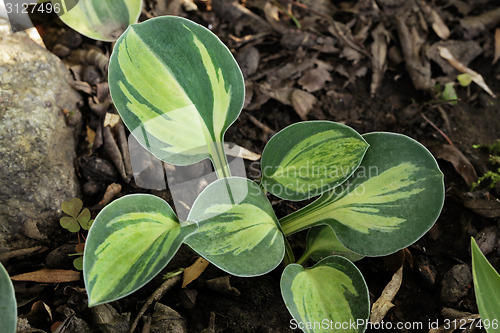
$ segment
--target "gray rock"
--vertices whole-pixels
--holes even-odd
[[[75,156],[74,128],[66,126],[62,109],[76,110],[76,104],[81,97],[68,85],[70,78],[69,73],[59,59],[35,43],[23,31],[12,35],[6,22],[0,18],[0,252],[33,246],[44,240],[56,229],[61,212],[61,203],[78,195],[79,188],[73,163]]]

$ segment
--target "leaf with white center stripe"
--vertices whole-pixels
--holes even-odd
[[[234,275],[241,276],[255,276],[264,274],[272,270],[282,261],[284,254],[284,238],[272,208],[265,195],[257,184],[245,178],[232,177],[220,179],[209,185],[197,198],[188,216],[188,220],[197,222],[199,226],[197,232],[187,238],[185,242],[201,255],[218,267]]]
[[[282,228],[286,235],[317,225],[329,225],[344,246],[354,252],[369,256],[386,255],[397,251],[413,243],[432,227],[440,214],[444,201],[444,187],[443,176],[434,158],[425,147],[416,141],[404,135],[380,132],[363,135],[370,146],[361,164],[354,174],[342,185],[322,195],[318,200],[281,220]]]
[[[16,332],[17,318],[17,308],[15,294],[13,285],[9,276],[7,272],[0,262],[0,318],[1,332],[6,333],[12,333]]]
[[[351,332],[355,333],[362,332],[366,329],[366,321],[369,315],[369,299],[367,286],[361,273],[351,261],[339,256],[329,256],[310,268],[305,268],[297,264],[288,265],[283,272],[281,280],[281,290],[284,301],[297,326],[307,333],[334,332]]]
[[[112,99],[124,122],[138,141],[155,156],[164,161],[178,165],[188,165],[210,157],[220,175],[229,176],[228,170],[219,171],[224,168],[223,134],[239,115],[244,101],[244,83],[242,74],[230,51],[211,31],[193,22],[183,18],[166,16],[153,19],[132,26],[118,39],[110,60],[109,73],[109,82]]]
[[[262,166],[263,174],[262,185],[274,195],[284,199],[297,201],[320,195],[344,182],[356,169],[360,163],[368,147],[361,135],[349,127],[338,123],[327,121],[310,121],[293,124],[278,133],[267,143],[262,155]]]
[[[103,209],[96,218],[89,232],[84,251],[84,276],[85,284],[89,297],[89,307],[115,300],[126,296],[139,289],[157,275],[167,264],[175,254],[185,238],[195,231],[197,224],[180,225],[177,218],[169,205],[162,199],[152,195],[140,194],[134,194],[117,199]]]
[[[126,30],[128,26],[137,22],[142,8],[142,0],[81,0],[77,1],[51,0],[54,12],[58,13],[61,20],[71,28],[88,37],[93,39],[105,41],[114,41]]]

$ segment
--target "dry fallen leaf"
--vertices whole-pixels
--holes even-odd
[[[330,73],[324,68],[318,68],[313,69],[309,70],[298,80],[298,84],[299,84],[308,92],[314,92],[324,88],[326,82],[332,80]]]
[[[109,185],[108,186],[102,199],[98,204],[103,206],[110,202],[114,198],[119,194],[122,188],[121,184],[113,183]]]
[[[198,278],[204,271],[208,266],[209,262],[200,256],[193,264],[185,269],[183,273],[183,277],[182,288],[184,288],[190,283]]]
[[[303,90],[295,89],[291,94],[291,99],[292,105],[299,116],[303,120],[308,120],[307,115],[313,108],[317,101],[315,96]]]
[[[118,124],[120,120],[120,116],[117,114],[110,113],[106,113],[103,125],[104,127],[109,126],[112,128],[113,128]]]
[[[393,276],[391,280],[386,286],[383,291],[379,299],[373,304],[370,317],[370,323],[378,323],[383,320],[386,314],[394,305],[391,301],[393,300],[400,288],[402,282],[403,270],[403,264]]]
[[[438,159],[442,159],[451,162],[456,172],[460,174],[468,186],[471,187],[473,183],[477,181],[478,177],[476,172],[474,168],[468,159],[463,155],[461,151],[454,146],[448,145],[438,145],[440,146],[435,146],[430,149],[433,155]]]
[[[497,28],[495,31],[495,52],[494,59],[492,63],[493,64],[495,64],[500,57],[500,28]]]
[[[470,75],[471,79],[491,96],[496,99],[496,96],[487,85],[481,75],[473,70],[469,68],[455,58],[447,48],[445,47],[438,46],[439,53],[441,57],[447,60],[450,64],[452,66],[456,69],[462,73],[466,73]]]
[[[43,269],[38,271],[21,274],[11,277],[12,280],[17,281],[29,281],[43,283],[60,283],[78,281],[80,280],[80,272],[76,271],[69,270],[55,269]]]

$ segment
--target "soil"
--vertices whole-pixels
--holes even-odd
[[[317,101],[304,118],[311,120],[322,119],[345,123],[359,132],[388,131],[405,134],[421,142],[430,149],[450,143],[469,160],[479,175],[492,168],[484,150],[472,148],[476,144],[490,144],[500,138],[500,122],[498,101],[476,85],[456,88],[459,100],[456,104],[438,100],[432,89],[416,89],[404,63],[388,62],[387,70],[374,96],[370,92],[372,67],[370,58],[363,56],[357,63],[338,54],[346,46],[337,40],[334,45],[336,52],[320,52],[300,42],[291,50],[283,41],[284,33],[274,29],[264,37],[246,44],[238,43],[239,38],[260,32],[243,23],[238,27],[232,16],[212,2],[213,8],[208,8],[206,1],[195,1],[199,10],[187,13],[179,7],[175,13],[210,27],[236,55],[251,46],[259,50],[260,60],[257,71],[247,76],[247,84],[252,85],[253,98],[227,133],[225,139],[260,154],[271,134],[304,119],[293,105],[268,96],[257,87],[269,81],[273,87],[302,89],[299,82],[305,70],[280,80],[275,73],[286,64],[301,65],[313,56],[327,65],[332,80],[327,80],[311,93]],[[470,238],[490,226],[497,234],[500,227],[500,215],[487,215],[474,208],[475,198],[498,203],[499,191],[482,188],[472,193],[463,172],[458,172],[451,162],[459,157],[435,154],[445,177],[447,196],[442,213],[433,228],[406,251],[402,286],[393,301],[394,306],[383,320],[394,328],[371,328],[367,332],[428,332],[431,323],[443,324],[451,308],[460,312],[478,313],[472,282],[465,279],[465,294],[454,301],[452,295],[442,295],[442,288],[451,282],[444,275],[457,264],[471,265]],[[248,278],[230,277],[230,283],[241,295],[215,291],[207,287],[206,281],[228,275],[211,264],[198,279],[187,287],[197,295],[195,301],[186,301],[186,292],[177,285],[159,301],[179,312],[186,322],[188,332],[295,332],[290,327],[291,318],[281,298],[279,283],[283,266],[261,277]],[[37,290],[19,309],[20,316],[28,317],[31,326],[48,331],[67,316],[65,308],[86,321],[93,331],[104,330],[96,324],[86,304],[83,281],[75,283],[39,286],[35,283],[23,287]],[[365,258],[356,263],[363,274],[369,287],[372,303],[378,298],[391,278],[401,257],[392,256],[384,258]],[[499,65],[493,65],[494,29],[486,28],[475,38],[484,50],[468,66],[481,74],[493,92],[500,92]],[[435,5],[452,31],[452,39],[466,40],[458,28],[457,18],[484,13],[495,7],[495,1],[482,1],[472,5],[467,14],[460,14],[450,1],[437,1]],[[121,314],[129,313],[134,319],[145,300],[163,283],[161,275],[137,292],[111,304]],[[357,1],[351,4],[332,1],[336,10],[334,18],[359,33],[363,18],[371,17],[361,10],[369,1]],[[316,7],[329,1],[304,1],[306,8],[292,6],[296,16],[304,22],[317,22],[303,29],[318,36],[333,38],[327,24],[318,30]],[[51,18],[43,22],[45,39],[50,49],[63,42],[60,37],[69,30]],[[366,26],[373,32],[376,20],[383,21],[391,36],[390,46],[400,46],[399,37],[393,22],[388,18],[393,7],[382,5],[380,10],[386,17],[373,16]],[[111,181],[99,179],[95,193],[84,192],[84,207],[92,207],[93,217],[99,212],[103,190]],[[164,274],[190,265],[198,258],[190,249],[183,247],[165,269]],[[16,274],[44,266],[46,256],[54,247],[46,252],[26,258],[15,267],[11,274]],[[103,149],[88,150],[87,131],[81,130],[78,152],[80,156],[94,156],[113,162]],[[305,203],[291,203],[269,196],[277,216],[282,217],[301,207]],[[83,130],[88,125],[95,130],[99,118],[86,102],[80,110],[83,116]],[[264,1],[242,1],[260,19],[267,23]],[[117,196],[146,191],[114,175],[113,180],[123,188]],[[104,54],[110,50],[110,44],[91,41],[84,37],[74,50],[97,46]],[[146,1],[141,21],[159,14],[157,1]],[[304,249],[305,233],[300,233],[290,238],[295,254],[299,256]],[[498,241],[486,257],[496,269],[500,270],[500,247]],[[287,15],[281,13],[279,24],[293,33],[300,34]],[[52,311],[52,321],[44,311],[33,311],[32,304],[41,299]],[[369,36],[355,44],[369,52],[373,38]],[[396,323],[421,323],[422,327],[395,329]],[[436,63],[432,63],[433,77],[443,76],[443,72]],[[149,191],[168,200],[172,204],[168,191]],[[69,233],[60,240],[58,245],[76,241]],[[440,39],[430,31],[426,43],[430,45]],[[89,180],[79,168],[83,184]],[[364,68],[367,73],[355,76],[355,72]],[[249,178],[257,176],[249,171]],[[279,1],[286,7],[288,1]]]

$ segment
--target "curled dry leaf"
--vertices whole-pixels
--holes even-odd
[[[376,92],[382,81],[387,65],[387,51],[388,45],[390,41],[390,35],[388,31],[384,27],[383,23],[379,23],[379,24],[372,32],[373,42],[371,47],[372,55],[372,79],[370,89],[371,96],[374,96]]]
[[[470,162],[463,154],[463,153],[454,146],[448,145],[440,145],[429,148],[433,155],[438,159],[442,159],[447,161],[451,163],[457,173],[459,173],[469,187],[471,187],[473,183],[477,181],[478,177],[476,172],[474,168]]]
[[[456,69],[462,73],[466,73],[470,75],[471,79],[491,96],[496,99],[496,96],[487,85],[481,75],[473,70],[469,68],[455,58],[451,52],[445,47],[438,47],[439,53],[441,57],[447,60],[450,64],[452,66]]]
[[[109,185],[108,186],[102,199],[98,204],[103,206],[112,201],[120,192],[122,188],[121,184],[113,183]]]
[[[302,120],[307,120],[308,118],[307,116],[313,108],[317,101],[316,97],[310,93],[299,89],[295,89],[291,94],[291,99],[292,105],[294,109]]]
[[[193,264],[185,269],[183,273],[183,277],[182,288],[184,288],[190,283],[198,278],[205,270],[208,267],[209,263],[205,258],[199,257]]]
[[[307,71],[298,81],[298,84],[302,86],[305,91],[310,92],[314,92],[324,88],[326,82],[332,80],[330,73],[323,67],[319,67]]]
[[[398,270],[393,276],[390,282],[386,286],[382,292],[382,294],[377,301],[373,304],[370,316],[370,323],[376,323],[382,321],[386,314],[394,305],[392,301],[396,295],[400,288],[402,282],[403,270],[403,265],[398,269]]]
[[[43,283],[60,283],[78,281],[80,280],[80,272],[76,271],[69,270],[55,269],[43,269],[38,271],[21,274],[11,277],[12,280],[17,281],[29,281]]]

